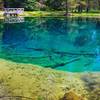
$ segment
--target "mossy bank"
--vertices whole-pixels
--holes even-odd
[[[100,14],[98,13],[68,13],[68,15],[65,15],[66,12],[64,11],[25,11],[24,13],[20,14],[19,15],[19,16],[26,17],[82,17],[95,18],[100,18]],[[3,11],[0,11],[0,18],[3,18]]]

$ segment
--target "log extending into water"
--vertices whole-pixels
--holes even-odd
[[[27,49],[37,51],[46,51],[46,50],[39,48],[25,48]]]
[[[98,55],[95,53],[78,53],[68,52],[64,52],[54,51],[50,51],[56,54],[65,55],[73,55],[86,56],[94,57]],[[29,49],[37,51],[47,51],[47,50],[39,48],[26,48]]]
[[[60,63],[59,65],[59,63],[54,65],[48,66],[45,67],[56,68],[60,66],[66,66],[64,65],[69,64],[80,60],[80,58],[76,58],[74,59],[73,59],[69,61],[64,63]]]
[[[92,58],[97,56],[97,54],[95,53],[89,53],[83,52],[85,53],[78,52],[80,53],[68,52],[64,52],[52,50],[50,50],[43,48],[35,48],[31,47],[33,48],[29,47],[31,48],[26,47],[25,49],[34,50],[32,52],[36,51],[40,52],[44,52],[47,51],[53,54],[60,55],[61,55],[61,57],[71,56],[72,57],[68,57],[71,59],[72,59],[72,60],[65,62],[61,63],[53,62],[56,64],[45,66],[44,67],[56,68],[61,66],[65,66],[67,64],[74,63],[72,62],[79,61],[81,58],[78,57],[83,56],[92,57]],[[39,56],[35,57],[31,56],[30,57],[26,55],[26,56],[22,54],[11,54],[13,55],[9,55],[8,59],[10,56],[10,58],[15,56],[18,57],[28,59],[33,59],[31,60],[38,59],[46,59],[50,58],[51,61],[52,59],[51,60],[52,56],[53,55],[47,55],[46,57],[46,55],[38,57]],[[85,64],[84,66],[88,66],[90,63],[89,64]],[[78,56],[74,58],[73,59],[74,56]]]
[[[87,56],[92,56],[93,57],[97,55],[96,53],[79,53],[67,52],[58,52],[58,51],[54,53],[59,54],[68,55],[66,54],[71,55],[77,55],[82,56],[80,55]]]

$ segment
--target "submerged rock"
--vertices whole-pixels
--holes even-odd
[[[83,98],[83,97],[71,90],[71,91],[68,92],[64,94],[64,97],[60,100],[87,100]]]

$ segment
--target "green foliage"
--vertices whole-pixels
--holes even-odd
[[[4,3],[5,7],[24,7],[25,9],[25,10],[29,11],[44,10],[48,11],[49,10],[55,10],[53,11],[57,10],[62,11],[66,10],[66,12],[80,12],[78,13],[85,12],[89,12],[93,11],[95,12],[100,11],[100,0],[4,0]]]
[[[50,9],[55,10],[61,10],[62,2],[62,0],[47,0],[46,3],[46,4]]]
[[[34,7],[36,0],[5,0],[4,2],[4,6],[7,7],[13,7],[11,8],[16,7],[14,8],[19,7],[24,7],[26,11],[27,10],[34,10]]]
[[[28,11],[28,10],[32,11],[30,10],[35,10],[35,6],[36,0],[23,0],[26,1],[22,3],[22,7],[26,8],[24,9]]]

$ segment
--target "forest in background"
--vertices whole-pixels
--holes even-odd
[[[61,11],[72,12],[76,12],[80,13],[85,12],[89,13],[87,12],[99,13],[100,11],[100,0],[3,0],[4,6],[4,7],[8,7],[12,8],[10,7],[14,8],[12,7],[18,8],[16,7],[21,7],[25,8],[26,11]]]

